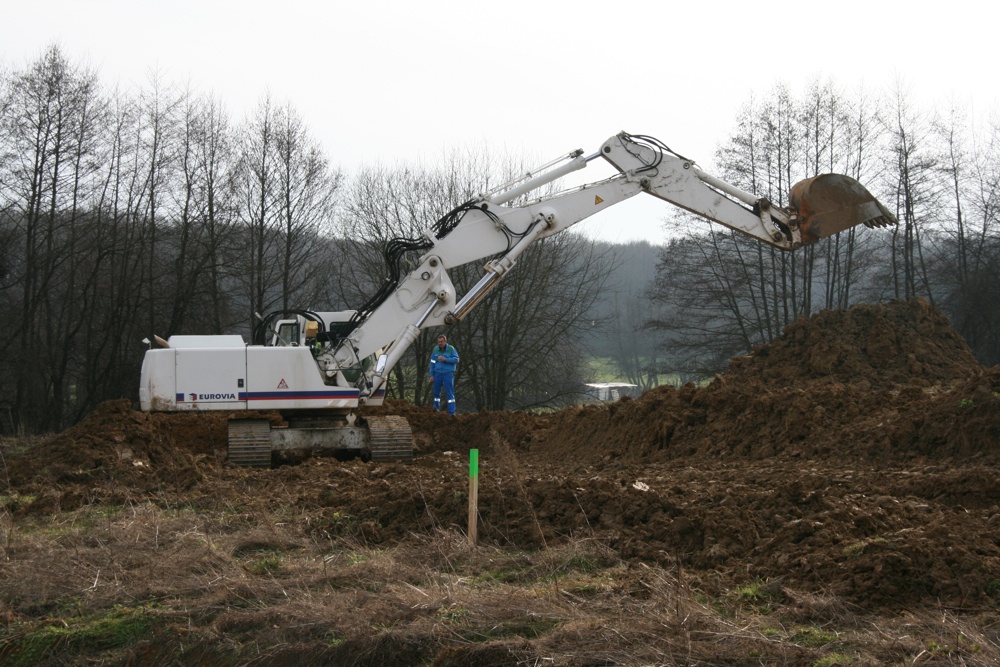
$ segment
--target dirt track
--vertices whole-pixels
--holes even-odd
[[[466,524],[467,449],[481,450],[480,540],[493,563],[583,548],[605,573],[619,567],[634,574],[610,586],[633,586],[636,568],[667,574],[696,599],[728,600],[748,586],[760,587],[765,617],[781,608],[786,623],[823,628],[849,614],[877,619],[886,629],[905,615],[931,610],[960,619],[967,635],[976,632],[975,651],[952,638],[950,654],[971,664],[1000,655],[997,608],[1000,604],[1000,367],[982,369],[944,317],[922,301],[826,312],[794,324],[776,341],[736,360],[706,387],[661,388],[616,404],[581,407],[541,416],[502,412],[446,416],[402,403],[384,410],[409,417],[419,452],[413,465],[378,465],[316,457],[265,471],[233,469],[224,465],[225,415],[152,415],[135,412],[127,402],[104,403],[87,421],[17,456],[7,455],[7,511],[11,526],[55,520],[96,506],[122,507],[151,501],[156,507],[194,507],[200,512],[246,512],[255,538],[230,535],[229,558],[260,548],[314,549],[324,564],[345,541],[382,553],[393,549],[437,572],[441,535],[458,535]],[[571,625],[564,623],[475,645],[478,652],[494,646],[497,660],[471,657],[469,640],[426,639],[407,664],[507,664],[550,656],[558,664],[622,664],[622,654],[649,663],[655,658],[640,652],[570,654],[556,637]],[[4,612],[10,624],[24,624],[48,614],[66,592],[54,590],[34,600],[12,580],[31,556],[26,544],[8,541]],[[947,657],[913,633],[884,646],[859,641],[830,664],[865,664]],[[757,648],[764,663],[816,664],[833,649],[790,640]],[[688,658],[707,664],[728,654],[746,655],[728,643],[693,652],[688,634]],[[323,653],[333,664],[369,664],[357,656],[381,656],[370,643],[350,654]],[[391,619],[421,636],[408,612],[387,609],[358,613]],[[170,597],[148,581],[129,590],[129,599]],[[453,544],[449,555],[477,571],[486,567]],[[162,657],[152,643],[123,655]],[[274,649],[263,653],[274,665],[292,657]],[[243,655],[213,644],[206,656]],[[203,622],[218,630],[219,609]],[[255,618],[248,626],[283,625]],[[427,590],[418,576],[410,587]],[[271,538],[257,534],[269,524]],[[7,643],[8,656],[21,645]]]

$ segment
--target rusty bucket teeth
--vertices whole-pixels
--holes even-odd
[[[875,228],[888,227],[897,224],[895,218],[887,218],[884,216],[880,216],[863,222],[864,225],[869,228]]]
[[[824,174],[796,183],[790,190],[790,203],[797,213],[804,243],[811,243],[861,224],[871,228],[896,225],[896,219],[867,189],[854,179],[840,174]]]

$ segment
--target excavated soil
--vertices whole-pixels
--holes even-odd
[[[7,461],[9,509],[14,517],[45,517],[96,504],[111,505],[151,498],[162,505],[208,508],[245,506],[266,498],[307,515],[301,535],[321,541],[349,537],[377,549],[401,548],[445,530],[466,529],[469,448],[480,449],[479,543],[511,553],[535,553],[583,539],[598,543],[626,563],[683,571],[687,584],[706,596],[721,595],[749,582],[766,583],[780,600],[805,607],[818,596],[862,613],[889,616],[930,608],[956,614],[994,614],[1000,603],[1000,367],[983,369],[943,315],[922,300],[823,312],[790,325],[777,340],[731,362],[728,370],[704,386],[664,387],[612,404],[580,406],[545,415],[487,411],[450,417],[397,401],[377,411],[406,415],[415,433],[417,456],[412,464],[374,464],[316,456],[265,470],[233,469],[224,462],[227,414],[142,414],[123,401],[104,403],[85,421]]]

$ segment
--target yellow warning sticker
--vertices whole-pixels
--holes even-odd
[[[599,196],[596,196],[595,194],[595,205],[599,205],[599,204],[603,203],[604,200]]]

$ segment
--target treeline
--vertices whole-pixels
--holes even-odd
[[[264,99],[254,117],[234,127],[220,101],[179,90],[155,79],[140,91],[108,90],[94,72],[73,63],[55,46],[27,67],[7,73],[0,82],[0,227],[4,251],[0,261],[0,313],[9,330],[0,346],[0,396],[27,431],[58,429],[79,419],[102,399],[135,396],[144,343],[156,333],[222,333],[248,321],[251,313],[309,296],[322,265],[313,255],[334,253],[338,245],[314,243],[327,234],[335,195],[342,182],[293,110]]]
[[[290,308],[337,310],[357,307],[376,291],[388,275],[383,252],[389,238],[416,236],[456,205],[534,166],[484,151],[454,151],[436,166],[369,167],[349,176],[336,169],[292,106],[264,97],[247,117],[235,123],[219,99],[153,78],[139,89],[107,88],[93,72],[51,46],[32,64],[0,73],[0,315],[8,326],[0,344],[0,414],[29,432],[61,429],[79,419],[104,399],[137,396],[140,360],[153,335],[238,333],[248,340],[258,315]],[[998,321],[995,124],[983,130],[956,113],[928,118],[907,107],[904,96],[878,103],[819,85],[800,101],[779,88],[766,105],[749,104],[717,157],[723,177],[782,204],[791,181],[834,170],[859,178],[900,216],[896,230],[852,231],[794,254],[783,254],[704,223],[676,219],[655,273],[629,272],[629,261],[655,266],[657,249],[641,244],[632,251],[563,233],[534,246],[486,302],[447,333],[463,355],[457,382],[460,410],[560,406],[578,399],[589,353],[612,351],[625,375],[649,384],[657,371],[695,377],[773,336],[798,316],[859,301],[926,296],[945,309],[985,362],[998,359]],[[395,371],[391,391],[423,405],[429,401],[425,367],[436,332],[424,332]],[[483,270],[475,263],[452,272],[461,294],[479,279]]]
[[[455,151],[443,165],[367,169],[349,179],[336,170],[293,107],[265,97],[243,121],[233,122],[220,100],[153,78],[138,90],[108,89],[93,70],[77,65],[55,45],[25,67],[2,73],[0,84],[0,314],[8,329],[0,341],[0,426],[16,425],[28,432],[60,429],[78,420],[104,399],[137,396],[140,360],[153,335],[238,333],[248,341],[258,315],[285,309],[339,310],[360,306],[388,275],[382,251],[388,238],[413,237],[459,203],[524,169],[510,160]],[[570,402],[585,374],[578,322],[589,312],[607,274],[607,261],[597,256],[582,265],[575,260],[594,252],[592,245],[571,234],[539,244],[520,261],[520,272],[450,334],[463,356],[459,388],[463,409],[519,407]],[[434,333],[426,333],[396,370],[392,391],[418,402],[427,402],[426,367]],[[469,289],[482,271],[473,265],[454,273],[458,290]]]

